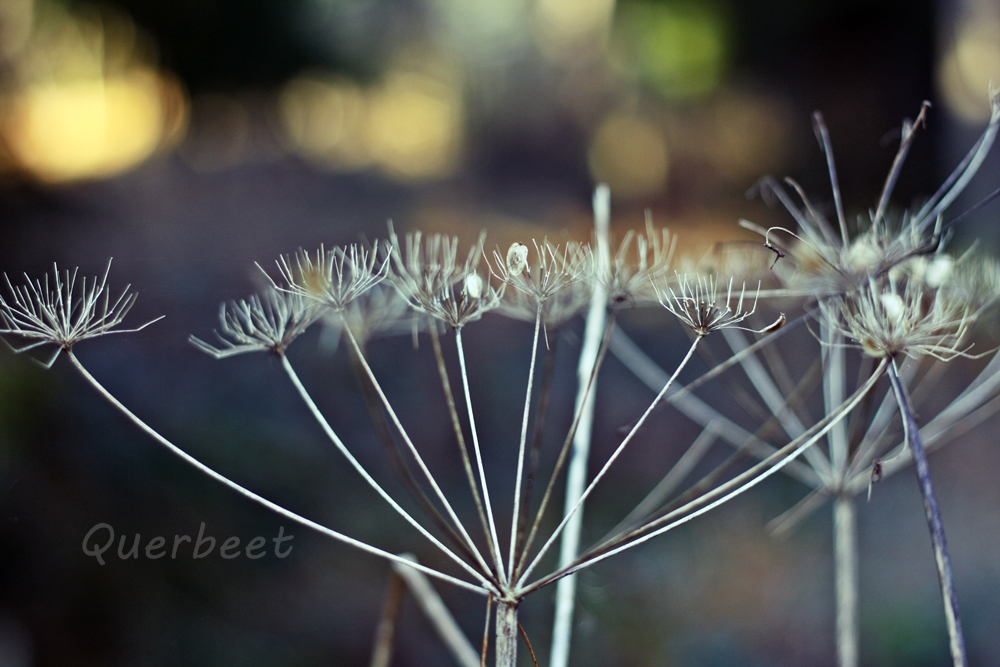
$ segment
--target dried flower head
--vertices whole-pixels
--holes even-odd
[[[820,114],[813,116],[816,133],[827,161],[836,213],[834,225],[815,207],[798,184],[789,178],[784,182],[795,190],[802,204],[795,203],[781,184],[769,177],[762,180],[758,188],[764,196],[776,198],[792,215],[798,226],[796,233],[777,227],[764,231],[751,224],[743,225],[763,232],[767,246],[775,234],[785,234],[792,238],[788,261],[778,263],[778,270],[791,288],[819,294],[840,294],[865,290],[870,279],[875,279],[920,255],[939,253],[949,230],[957,219],[944,226],[941,215],[966,187],[979,168],[992,145],[1000,128],[1000,95],[991,92],[991,120],[980,138],[936,193],[916,212],[907,212],[895,224],[890,220],[888,204],[918,127],[923,124],[929,104],[925,103],[914,121],[904,121],[900,145],[876,206],[867,218],[857,221],[858,232],[851,235],[845,218],[829,134]],[[927,275],[931,282],[946,278],[947,267],[941,259]]]
[[[656,300],[656,294],[652,287],[653,281],[661,277],[669,270],[676,243],[676,237],[671,237],[667,229],[661,229],[658,234],[653,226],[651,216],[647,210],[646,225],[646,235],[638,234],[630,230],[623,238],[604,275],[598,276],[608,295],[609,304],[613,307],[622,305]]]
[[[126,286],[118,298],[112,301],[106,283],[111,264],[110,259],[102,278],[82,279],[79,294],[76,289],[78,269],[60,274],[57,266],[53,264],[52,285],[47,274],[42,280],[33,281],[25,274],[26,284],[14,287],[8,276],[4,275],[11,298],[9,302],[0,295],[0,316],[5,326],[0,333],[18,336],[35,342],[13,350],[18,354],[50,343],[58,348],[45,365],[50,368],[61,351],[71,349],[77,342],[107,334],[136,332],[159,320],[162,316],[133,329],[115,329],[123,320],[135,302],[136,295],[129,292],[130,286]]]
[[[959,356],[967,356],[971,345],[963,347],[963,340],[974,318],[968,305],[945,290],[931,290],[915,282],[909,282],[901,289],[891,280],[873,280],[859,293],[821,301],[821,308],[826,318],[840,333],[857,342],[857,347],[873,357],[891,357],[901,353],[910,357],[931,356],[944,362]]]
[[[494,288],[479,270],[483,257],[484,233],[469,251],[464,262],[460,264],[457,258],[458,238],[436,234],[425,236],[419,231],[405,235],[405,244],[401,244],[390,224],[391,256],[395,270],[389,276],[401,295],[413,309],[441,320],[453,328],[460,328],[498,306],[503,289]]]
[[[498,250],[494,252],[493,274],[501,281],[526,295],[537,304],[542,304],[560,291],[578,282],[587,281],[592,277],[594,264],[590,245],[570,241],[561,246],[551,243],[546,239],[539,243],[534,241],[534,261],[529,261],[529,247],[519,243],[512,244],[503,259]],[[532,310],[531,319],[535,318]]]
[[[256,351],[269,351],[279,355],[283,354],[289,345],[314,322],[322,311],[318,303],[299,294],[271,289],[265,291],[262,296],[252,295],[248,299],[220,304],[219,316],[221,332],[217,330],[216,335],[221,343],[221,347],[216,347],[193,336],[188,339],[198,349],[218,359]]]
[[[335,311],[342,311],[350,302],[385,278],[389,267],[388,257],[380,260],[378,256],[378,242],[370,250],[353,244],[345,248],[337,247],[327,252],[322,245],[313,256],[302,250],[296,253],[294,261],[285,255],[276,262],[281,276],[287,285],[281,286],[268,276],[275,289],[301,295],[327,305]]]
[[[719,276],[693,275],[683,274],[677,276],[676,285],[663,284],[662,287],[654,285],[660,303],[698,335],[702,337],[723,328],[746,328],[737,326],[754,313],[757,305],[756,293],[749,309],[744,310],[745,300],[745,285],[740,286],[738,293],[734,297],[733,278],[723,283]],[[782,315],[778,321],[784,321]]]

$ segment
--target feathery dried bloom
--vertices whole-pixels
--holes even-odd
[[[597,278],[608,293],[609,304],[616,308],[620,304],[656,301],[655,291],[651,288],[652,282],[665,274],[669,269],[676,244],[676,237],[671,237],[668,230],[664,228],[658,234],[653,226],[651,217],[647,211],[646,224],[646,234],[637,234],[631,230],[624,236],[605,273]]]
[[[219,319],[221,331],[214,331],[221,344],[220,348],[192,336],[188,340],[200,350],[218,359],[255,351],[269,351],[279,355],[320,316],[321,308],[316,302],[300,294],[280,291],[272,288],[265,291],[262,296],[254,295],[245,300],[228,302],[220,305]]]
[[[519,243],[513,243],[503,259],[498,250],[494,251],[494,260],[491,270],[499,280],[528,296],[533,303],[529,319],[534,319],[536,309],[560,291],[576,283],[589,281],[594,271],[593,255],[589,245],[570,241],[561,246],[544,239],[540,244],[534,240],[534,262],[530,261],[528,247]]]
[[[479,266],[483,258],[484,233],[478,243],[471,248],[463,264],[459,264],[457,257],[458,238],[436,234],[428,235],[425,240],[419,230],[405,236],[405,253],[400,251],[399,240],[390,224],[391,256],[394,268],[389,277],[401,295],[413,309],[441,320],[456,329],[476,320],[499,305],[503,290],[489,285],[489,277],[479,274]]]
[[[969,183],[993,144],[1000,126],[1000,95],[991,91],[991,119],[980,138],[942,186],[917,212],[904,214],[898,225],[890,225],[888,218],[889,201],[918,126],[922,123],[929,105],[925,103],[915,121],[904,121],[901,143],[877,204],[867,220],[858,220],[859,233],[851,237],[847,229],[828,132],[819,113],[814,116],[815,131],[827,160],[837,215],[836,227],[818,211],[797,183],[789,178],[784,181],[798,193],[801,205],[796,204],[778,182],[768,176],[759,185],[762,195],[776,197],[794,218],[798,226],[797,234],[779,227],[764,231],[750,223],[743,225],[763,232],[768,247],[778,231],[796,240],[790,245],[789,262],[778,262],[778,270],[790,287],[814,293],[838,294],[863,290],[871,278],[877,278],[919,255],[939,252],[949,227],[955,222],[943,225],[942,214]]]
[[[945,291],[952,292],[954,298],[965,302],[978,313],[1000,299],[1000,263],[993,257],[978,256],[965,253],[962,257],[952,262],[947,277],[941,281],[940,288]],[[931,275],[933,262],[926,272]]]
[[[378,259],[379,250],[377,242],[371,250],[352,244],[345,248],[337,247],[327,252],[322,245],[314,257],[302,249],[296,254],[294,262],[287,256],[283,256],[276,261],[280,274],[287,286],[281,286],[268,276],[275,289],[296,294],[313,299],[330,307],[335,311],[341,311],[353,300],[385,278],[389,267],[389,258]]]
[[[752,330],[737,326],[755,312],[757,301],[756,294],[749,310],[744,310],[745,296],[745,285],[740,286],[734,309],[733,304],[734,295],[732,278],[724,285],[720,285],[720,277],[695,274],[692,279],[688,274],[677,275],[676,289],[668,284],[663,285],[663,292],[654,284],[659,301],[669,311],[701,337],[723,328],[736,328]]]
[[[26,274],[26,285],[14,287],[6,273],[4,277],[11,296],[10,302],[0,296],[0,316],[5,326],[0,333],[19,336],[36,342],[14,349],[16,354],[49,344],[57,346],[55,353],[44,366],[51,367],[61,351],[70,349],[79,341],[113,333],[130,333],[139,331],[162,318],[162,316],[133,329],[113,329],[123,321],[136,299],[136,294],[129,293],[130,285],[126,285],[119,297],[112,302],[106,283],[111,263],[110,259],[103,276],[89,281],[84,276],[78,295],[76,289],[78,268],[60,274],[57,265],[53,265],[53,283],[50,287],[48,274],[41,280],[32,281]]]
[[[914,282],[909,282],[900,290],[891,280],[872,280],[862,292],[835,299],[821,301],[821,309],[828,322],[843,335],[857,342],[857,347],[873,357],[891,357],[901,353],[910,357],[931,356],[942,361],[948,361],[959,356],[974,356],[967,353],[971,346],[962,347],[963,340],[974,318],[970,306],[945,290],[932,291]]]

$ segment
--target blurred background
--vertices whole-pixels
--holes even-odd
[[[682,250],[697,256],[718,240],[747,238],[736,220],[789,225],[790,217],[748,193],[763,174],[793,175],[818,204],[830,202],[829,184],[809,116],[820,109],[830,129],[844,197],[851,216],[874,206],[897,146],[901,121],[933,103],[895,192],[900,208],[933,192],[972,144],[989,118],[988,85],[1000,75],[1000,6],[991,0],[815,0],[127,0],[85,3],[50,0],[0,0],[0,269],[40,277],[54,262],[98,275],[112,256],[111,284],[141,292],[131,322],[167,315],[148,330],[79,346],[80,357],[133,409],[187,450],[252,489],[317,521],[395,551],[418,549],[324,441],[273,360],[258,354],[217,363],[188,345],[188,334],[210,338],[219,302],[247,295],[279,254],[384,236],[386,226],[453,233],[470,242],[485,228],[490,248],[536,237],[588,239],[593,184],[611,185],[615,233],[641,226],[645,209],[679,236]],[[385,564],[285,523],[295,549],[288,559],[120,560],[109,551],[105,567],[81,554],[81,539],[95,523],[110,523],[118,536],[196,534],[201,521],[215,538],[275,536],[282,522],[184,466],[113,414],[61,361],[50,371],[5,351],[0,356],[0,665],[367,665],[389,571]],[[573,658],[575,665],[834,665],[830,512],[822,510],[782,542],[765,535],[764,524],[803,496],[804,487],[778,478],[752,495],[582,576]],[[874,502],[860,506],[863,665],[944,665],[948,654],[934,568],[916,484],[904,473],[880,485]],[[1000,663],[1000,498],[996,442],[982,428],[932,459],[953,553],[972,664]],[[483,330],[469,328],[474,390],[483,400],[489,463],[501,487],[515,455],[509,449],[531,340],[528,326],[495,318]],[[313,332],[297,344],[306,383],[363,462],[388,480],[393,473],[367,423],[343,352]],[[437,466],[452,465],[445,406],[418,401],[425,386],[437,391],[427,350],[405,338],[373,342],[372,361]],[[621,367],[610,361],[598,400],[599,454],[652,396]],[[595,501],[593,539],[657,480],[649,466],[663,451],[647,447]],[[448,664],[448,656],[410,599],[404,602],[395,665]],[[676,329],[641,317],[630,323],[647,350],[664,364],[677,363]],[[580,326],[573,325],[560,349],[556,403],[568,415]],[[523,621],[536,646],[547,647],[552,601],[545,591],[524,606]],[[442,592],[471,638],[482,632],[482,600],[444,587]],[[999,243],[995,208],[965,222],[957,245]],[[998,185],[996,154],[952,211],[957,214]]]

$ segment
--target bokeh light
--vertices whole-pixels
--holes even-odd
[[[0,122],[0,133],[7,148],[11,167],[50,183],[111,176],[136,166],[159,149],[171,146],[182,136],[186,117],[186,103],[183,91],[176,79],[152,66],[144,53],[134,24],[123,14],[85,8],[71,14],[53,5],[34,6],[35,21],[23,45],[11,54],[12,83],[4,94]]]
[[[724,19],[712,5],[696,3],[672,3],[668,4],[634,3],[622,8],[620,41],[626,42],[620,46],[632,54],[641,77],[653,89],[668,100],[683,100],[706,94],[721,85],[725,68],[726,46],[726,32]]]
[[[979,123],[989,118],[990,110],[987,100],[988,86],[1000,82],[1000,70],[1000,7],[992,3],[976,3],[972,8],[971,15],[958,26],[950,47],[944,52],[938,67],[938,83],[946,103],[959,117],[970,123]]]
[[[660,191],[665,184],[669,167],[669,159],[666,141],[662,131],[655,123],[637,114],[626,112],[616,112],[605,118],[597,129],[589,148],[588,158],[591,174],[595,181],[606,183],[617,197],[629,198],[654,195]]]
[[[353,171],[373,165],[392,176],[404,179],[424,179],[445,177],[453,173],[459,163],[463,141],[464,107],[459,86],[449,77],[399,69],[389,71],[377,85],[362,87],[346,79],[314,73],[304,74],[285,86],[279,97],[280,116],[292,150],[319,166],[340,171]]]

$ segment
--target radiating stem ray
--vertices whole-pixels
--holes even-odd
[[[922,497],[937,568],[942,595],[951,652],[954,667],[966,667],[967,661],[957,593],[955,588],[943,523],[932,482],[919,428],[914,417],[907,392],[899,377],[894,359],[889,367],[889,377],[897,402],[903,422],[905,439],[909,445]]]
[[[492,554],[499,579],[502,585],[506,584],[508,580],[504,569],[495,522],[494,514],[492,508],[475,420],[467,369],[461,329],[456,329],[456,343],[465,398],[473,443],[473,448],[477,463],[486,514],[488,521],[493,549]]]
[[[299,524],[370,554],[395,562],[411,566],[430,576],[482,595],[496,592],[494,586],[486,579],[480,575],[475,575],[481,582],[477,585],[461,580],[423,565],[413,563],[395,554],[383,550],[333,530],[299,515],[258,495],[224,476],[187,453],[168,440],[134,414],[97,381],[78,360],[71,350],[66,350],[67,357],[84,378],[95,390],[141,430],[196,469],[237,492],[247,498]]]
[[[393,423],[409,449],[419,467],[440,501],[465,542],[473,552],[478,554],[478,549],[455,512],[455,511],[422,458],[384,393],[378,381],[361,350],[357,340],[350,328],[345,325],[344,330],[367,375],[371,381]]]
[[[467,446],[457,409],[456,403],[449,379],[438,332],[435,323],[431,322],[429,329],[436,362],[452,425],[466,477],[487,543],[488,552],[492,553],[496,551],[476,479],[472,468]]]

